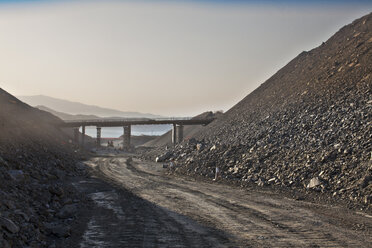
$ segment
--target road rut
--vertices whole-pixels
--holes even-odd
[[[86,163],[97,172],[95,173],[114,186],[102,185],[90,185],[89,181],[80,182],[79,187],[96,191],[88,193],[95,202],[98,209],[91,218],[80,245],[82,247],[369,247],[372,242],[371,233],[372,220],[371,216],[358,214],[349,210],[288,199],[277,194],[237,188],[215,183],[200,182],[166,176],[160,164],[135,160],[129,163],[126,157],[95,157]],[[358,226],[363,226],[362,230],[354,230]]]

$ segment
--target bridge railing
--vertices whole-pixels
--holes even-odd
[[[74,127],[87,126],[108,127],[122,126],[135,125],[158,125],[156,124],[163,125],[167,124],[180,125],[207,125],[215,119],[213,118],[201,118],[179,117],[173,118],[156,118],[152,119],[148,118],[122,118],[124,119],[116,118],[99,119],[85,120],[67,120],[60,124],[61,127]]]
[[[194,118],[190,117],[172,117],[170,118],[104,118],[94,119],[68,120],[64,120],[65,123],[85,122],[111,122],[130,121],[165,121],[169,120],[172,121],[176,121],[181,120],[179,121],[186,120],[190,120]]]
[[[191,117],[172,117],[168,118],[164,117],[165,118],[154,118],[150,120],[156,120],[154,121],[158,120],[160,121],[167,120],[190,120],[193,118]]]

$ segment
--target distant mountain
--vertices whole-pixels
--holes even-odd
[[[18,96],[18,99],[32,106],[44,106],[48,108],[52,109],[58,112],[61,112],[73,115],[95,115],[101,117],[112,117],[139,118],[160,118],[164,116],[162,116],[145,113],[133,112],[126,112],[107,108],[103,108],[98,106],[83,104],[78,102],[74,102],[42,95],[38,95],[34,96]]]
[[[58,117],[63,120],[86,120],[99,119],[101,118],[95,115],[86,115],[78,114],[74,115],[56,111],[52,109],[42,105],[37,105],[36,108],[50,113]]]

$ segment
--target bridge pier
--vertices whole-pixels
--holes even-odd
[[[85,126],[82,126],[82,130],[81,141],[81,146],[84,146],[85,140]]]
[[[180,118],[178,119],[170,118],[168,119],[124,119],[102,120],[82,120],[66,121],[57,126],[61,127],[76,128],[73,135],[75,140],[76,144],[79,144],[79,140],[83,146],[85,142],[85,132],[87,126],[95,126],[97,129],[97,137],[96,142],[97,146],[101,146],[101,127],[124,127],[123,144],[123,149],[130,149],[131,135],[131,125],[166,125],[173,124],[172,135],[172,142],[174,145],[178,143],[182,142],[184,133],[183,130],[184,125],[206,125],[213,121],[215,118],[204,119],[200,119]],[[81,141],[79,135],[79,130],[81,126],[82,128]]]
[[[131,149],[130,148],[131,134],[131,125],[125,125],[127,126],[123,126],[123,132],[124,130],[123,139],[123,148],[127,150]]]
[[[176,129],[177,125],[175,124],[173,124],[172,133],[172,143],[174,146],[177,142],[176,137],[177,139],[177,133]]]
[[[176,139],[177,143],[179,143],[183,141],[183,127],[185,126],[181,125],[177,125],[176,127],[177,135]]]
[[[172,144],[175,145],[178,143],[182,142],[183,138],[183,125],[181,125],[173,124],[172,135]]]
[[[75,128],[73,129],[74,131],[74,143],[78,145],[79,143],[79,128]]]
[[[97,136],[96,143],[97,141],[97,146],[100,146],[101,144],[101,127],[97,127]]]

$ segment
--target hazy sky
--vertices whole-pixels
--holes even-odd
[[[302,51],[311,49],[319,45],[343,26],[372,11],[372,5],[366,1],[310,1],[298,3],[300,1],[264,1],[215,1],[211,0],[195,1],[0,1],[0,87],[15,95],[44,95],[122,110],[146,112],[165,115],[190,116],[208,110],[227,110],[262,83]]]

